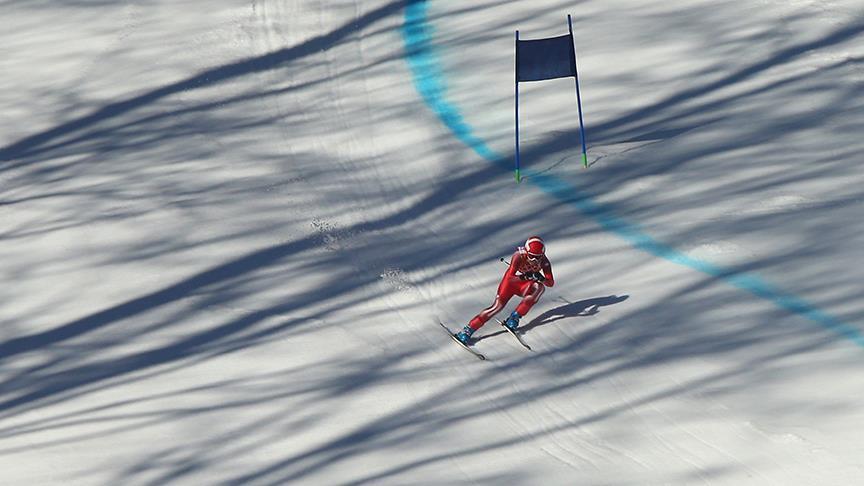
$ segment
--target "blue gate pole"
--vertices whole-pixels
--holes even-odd
[[[515,149],[515,176],[517,184],[521,182],[520,165],[519,125],[519,88],[518,69],[519,63],[518,54],[519,32],[517,29],[515,33],[516,43],[515,68]]]
[[[568,14],[568,24],[571,38],[571,42],[573,46],[573,56],[577,101],[578,111],[580,126],[580,133],[582,148],[583,162],[584,168],[588,167],[586,143],[584,126],[581,103],[581,98],[579,86],[578,68],[576,68],[575,39],[573,33],[572,22],[570,14]]]

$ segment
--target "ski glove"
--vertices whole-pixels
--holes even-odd
[[[541,282],[545,281],[545,277],[539,272],[526,272],[528,273],[522,275],[523,280],[529,280],[537,282]]]

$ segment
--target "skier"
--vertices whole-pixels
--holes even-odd
[[[525,243],[525,247],[518,247],[517,251],[512,255],[509,267],[505,273],[498,287],[497,294],[491,306],[483,310],[476,316],[459,332],[454,335],[461,342],[467,344],[473,333],[484,325],[489,319],[502,310],[514,294],[524,298],[503,324],[510,329],[515,331],[519,324],[519,320],[535,305],[544,292],[546,287],[552,287],[554,283],[551,264],[545,254],[545,244],[539,236],[531,236]]]

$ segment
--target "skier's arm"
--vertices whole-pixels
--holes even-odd
[[[545,278],[543,282],[547,287],[552,287],[554,284],[554,277],[552,272],[551,263],[546,258],[542,266],[542,272]]]
[[[504,279],[516,278],[516,273],[521,264],[521,254],[517,251],[511,256],[511,260],[508,269],[504,275]]]

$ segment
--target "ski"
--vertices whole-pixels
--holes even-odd
[[[453,332],[444,324],[439,321],[439,325],[447,332],[451,339],[455,342],[461,347],[469,352],[479,359],[482,360],[486,360],[485,356],[467,345],[458,340]]]
[[[509,333],[515,337],[522,346],[529,350],[533,349],[522,339],[521,335],[507,327],[501,320],[496,318],[496,321]]]

